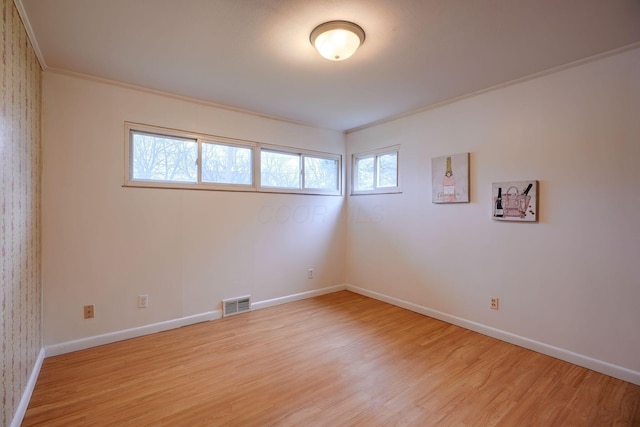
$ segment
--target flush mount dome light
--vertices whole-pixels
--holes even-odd
[[[365,34],[363,29],[353,22],[339,21],[332,21],[321,24],[315,28],[310,35],[310,42],[324,58],[334,61],[339,61],[344,60],[352,56],[365,39]]]

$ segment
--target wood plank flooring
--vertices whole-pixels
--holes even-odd
[[[344,291],[46,359],[45,360],[22,426],[73,426],[494,426],[640,426],[640,387],[601,374],[378,301]]]

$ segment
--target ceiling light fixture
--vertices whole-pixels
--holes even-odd
[[[363,29],[355,23],[337,20],[323,23],[314,28],[310,35],[310,42],[324,58],[334,61],[341,61],[351,57],[358,48],[365,40],[365,34]]]

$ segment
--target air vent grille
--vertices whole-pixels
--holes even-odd
[[[249,311],[251,307],[250,296],[245,296],[231,299],[226,299],[222,301],[223,309],[223,317],[225,317]]]

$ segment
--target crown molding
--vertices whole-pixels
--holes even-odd
[[[43,70],[47,69],[47,66],[33,30],[24,7],[22,0],[13,0],[14,4],[21,18],[22,22],[32,46],[40,65]]]

